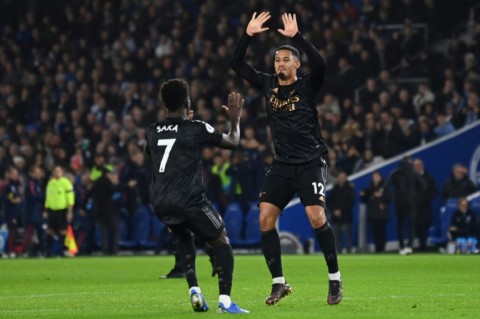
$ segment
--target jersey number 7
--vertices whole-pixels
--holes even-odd
[[[160,163],[159,172],[162,173],[165,171],[165,167],[167,163],[170,153],[176,140],[177,139],[159,139],[157,143],[157,146],[166,146],[165,152],[162,158]]]

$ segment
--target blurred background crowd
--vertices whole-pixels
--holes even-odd
[[[286,41],[276,30],[280,25],[281,12],[296,12],[301,32],[321,51],[327,62],[326,83],[316,106],[323,137],[329,146],[329,182],[334,184],[340,172],[347,176],[420,145],[428,143],[479,120],[480,52],[480,22],[469,18],[470,8],[477,1],[389,0],[274,1],[124,0],[43,1],[7,0],[0,3],[0,193],[10,183],[17,183],[21,199],[14,227],[24,229],[24,238],[30,240],[15,252],[28,253],[32,234],[25,230],[32,220],[29,202],[42,199],[46,184],[54,165],[61,165],[73,183],[76,197],[74,222],[81,252],[88,254],[99,247],[94,222],[102,217],[100,212],[94,214],[95,200],[87,192],[103,174],[111,173],[116,176],[113,200],[114,218],[119,225],[119,241],[126,245],[157,246],[161,227],[148,205],[149,165],[143,151],[145,126],[167,115],[157,95],[162,82],[173,77],[185,78],[190,85],[192,103],[196,118],[210,123],[221,131],[227,131],[229,123],[221,107],[230,91],[239,90],[246,99],[241,125],[242,135],[239,149],[232,152],[207,147],[203,152],[205,177],[209,197],[223,214],[233,201],[246,211],[256,199],[266,169],[274,157],[263,96],[240,79],[229,67],[231,53],[253,12],[268,10],[278,19],[271,22],[269,32],[262,33],[253,40],[247,59],[259,70],[273,72],[274,49]],[[32,200],[31,180],[38,181],[37,198]],[[4,224],[8,199],[3,196],[2,215]],[[301,73],[309,72],[308,60],[302,60]],[[10,176],[12,166],[18,171],[18,177]],[[117,246],[103,253],[117,253]]]

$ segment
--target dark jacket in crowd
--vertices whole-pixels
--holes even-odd
[[[43,218],[43,211],[45,199],[45,186],[43,181],[34,179],[35,178],[29,178],[26,184],[25,189],[25,208],[26,222],[29,223],[34,224],[42,222]]]
[[[457,230],[454,232],[456,237],[468,237],[477,235],[476,230],[477,225],[476,224],[476,213],[469,209],[464,213],[457,209],[453,214],[451,219],[450,226],[456,226]]]
[[[393,198],[394,202],[415,207],[417,203],[418,194],[422,194],[426,188],[424,181],[420,177],[413,169],[412,164],[408,161],[402,160],[399,165],[392,173],[389,178],[387,182],[387,187],[389,191],[393,194]]]
[[[344,185],[335,184],[328,197],[327,203],[330,210],[332,214],[337,209],[341,211],[341,217],[337,217],[333,215],[333,222],[336,224],[352,224],[353,220],[352,212],[355,201],[355,189],[353,184],[347,181]]]
[[[19,222],[22,215],[23,202],[17,203],[12,202],[16,198],[21,197],[20,186],[19,182],[15,181],[8,181],[8,182],[5,188],[3,202],[4,200],[4,222],[10,223],[14,221]]]
[[[363,190],[363,194],[361,195],[361,199],[367,206],[367,218],[371,220],[388,220],[389,216],[388,204],[389,200],[388,195],[384,190],[385,183],[382,179],[381,183],[375,184],[371,181],[367,188]]]
[[[438,192],[435,179],[433,177],[429,172],[425,170],[420,176],[424,183],[425,188],[423,192],[418,195],[417,199],[418,207],[418,211],[416,221],[417,225],[430,225],[432,221],[432,202]]]
[[[456,180],[452,175],[447,181],[444,186],[441,194],[442,200],[446,200],[450,198],[458,198],[467,196],[477,191],[477,187],[474,184],[469,178],[468,176],[464,176],[461,180]]]
[[[112,220],[117,217],[116,205],[114,204],[113,195],[116,191],[116,187],[110,180],[106,174],[102,174],[102,176],[96,180],[91,188],[87,194],[87,198],[91,198],[93,201],[93,212],[94,218],[98,221],[103,222],[107,222]]]

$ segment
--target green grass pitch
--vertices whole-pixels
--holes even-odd
[[[326,267],[322,255],[283,256],[284,272],[293,289],[293,294],[283,299],[276,306],[266,306],[264,301],[270,291],[271,282],[263,257],[259,255],[250,256],[236,255],[232,299],[252,313],[243,315],[252,318],[335,318],[480,318],[480,256],[464,256],[431,254],[404,256],[387,254],[382,255],[340,255],[339,259],[344,285],[344,299],[340,305],[330,306],[326,304],[327,284]],[[63,318],[137,318],[209,318],[223,315],[216,312],[218,294],[216,278],[210,277],[210,265],[205,255],[197,257],[197,271],[201,288],[210,306],[210,311],[206,313],[193,313],[189,301],[185,279],[159,280],[158,276],[169,271],[173,262],[172,256],[153,256],[133,257],[85,257],[54,259],[17,259],[0,260],[0,318]]]

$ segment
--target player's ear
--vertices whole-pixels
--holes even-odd
[[[300,60],[296,59],[295,62],[295,67],[296,69],[300,68],[301,64]]]

